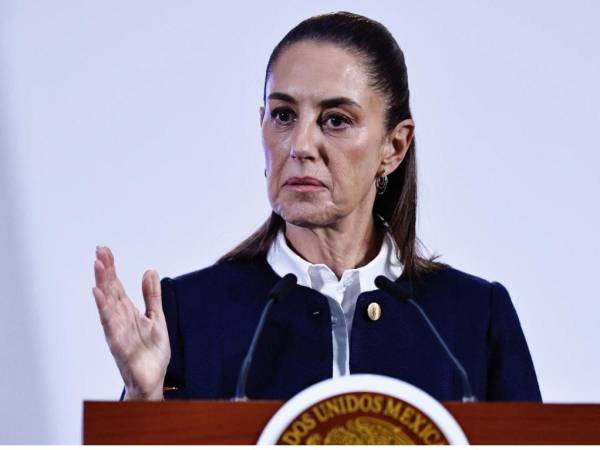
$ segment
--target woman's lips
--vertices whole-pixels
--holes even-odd
[[[309,177],[292,177],[285,182],[284,186],[294,191],[299,192],[311,192],[326,188],[325,185],[319,180],[315,178]]]

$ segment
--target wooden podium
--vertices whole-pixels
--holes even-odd
[[[252,401],[248,402],[208,401],[124,402],[85,401],[83,407],[83,444],[255,444],[264,427],[282,404],[278,401]],[[523,403],[484,403],[466,404],[450,402],[443,404],[457,420],[472,444],[600,444],[600,404],[545,404]]]

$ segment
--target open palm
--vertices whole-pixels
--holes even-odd
[[[167,366],[170,359],[170,348],[167,328],[161,301],[160,279],[156,271],[150,270],[145,272],[142,281],[142,290],[146,309],[145,314],[140,313],[127,295],[116,273],[113,254],[108,247],[97,247],[94,268],[96,283],[93,292],[108,345],[125,383],[127,399],[162,399],[162,388]]]

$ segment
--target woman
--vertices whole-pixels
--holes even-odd
[[[156,271],[145,272],[142,284],[146,313],[141,315],[129,300],[117,276],[109,248],[97,248],[95,297],[108,343],[124,380],[126,399],[199,398],[232,398],[238,372],[269,290],[287,272],[298,276],[298,286],[272,308],[248,378],[248,397],[286,399],[321,379],[353,373],[377,373],[409,381],[440,400],[460,400],[463,388],[455,370],[415,310],[375,288],[374,278],[382,274],[407,288],[430,317],[468,372],[476,397],[485,400],[541,400],[536,375],[518,319],[505,288],[420,256],[416,234],[416,157],[406,69],[401,49],[384,26],[367,18],[349,13],[335,13],[309,18],[290,31],[271,53],[266,72],[263,103],[260,113],[269,199],[274,212],[259,230],[210,268],[160,282]]]

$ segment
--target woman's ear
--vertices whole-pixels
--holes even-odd
[[[394,172],[403,160],[409,148],[414,136],[415,124],[412,119],[405,119],[397,124],[393,131],[387,136],[381,167],[381,171],[383,171],[387,174]]]

